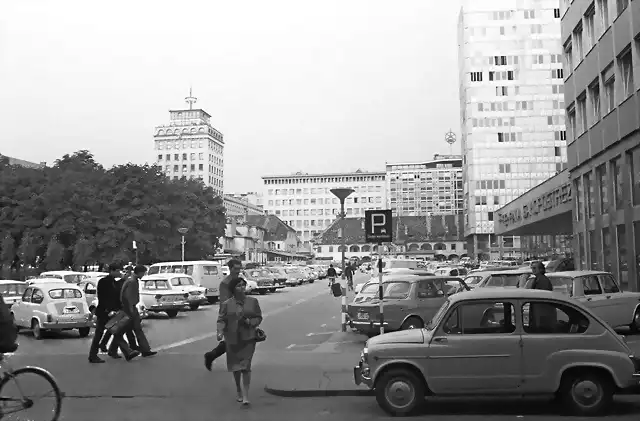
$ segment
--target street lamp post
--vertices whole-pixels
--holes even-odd
[[[341,266],[342,272],[341,277],[343,281],[341,284],[342,300],[341,313],[341,331],[346,332],[347,301],[347,291],[345,287],[345,257],[346,239],[344,234],[345,228],[345,212],[344,205],[347,197],[355,191],[350,188],[337,188],[335,189],[331,189],[331,193],[335,195],[340,201],[340,211],[341,249],[342,249],[341,256]]]
[[[178,229],[178,231],[181,235],[181,260],[184,261],[185,259],[185,236],[188,232],[188,228],[184,227],[182,227]]]

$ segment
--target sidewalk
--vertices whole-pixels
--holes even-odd
[[[273,395],[283,397],[314,397],[337,396],[367,396],[371,394],[370,390],[365,386],[356,386],[354,382],[353,369],[360,359],[360,354],[366,340],[366,336],[351,332],[339,332],[333,334],[328,340],[310,352],[297,352],[287,353],[284,357],[291,368],[291,376],[270,377],[265,387],[266,392]]]

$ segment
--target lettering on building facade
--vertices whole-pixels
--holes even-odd
[[[566,183],[549,192],[543,194],[529,201],[521,207],[498,215],[498,219],[501,224],[506,227],[528,220],[539,215],[550,211],[566,203],[571,202],[572,198],[572,194],[571,183]]]

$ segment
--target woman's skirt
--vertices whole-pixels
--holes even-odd
[[[229,372],[244,371],[251,371],[251,365],[253,356],[255,351],[256,343],[255,341],[243,341],[233,345],[227,344],[227,367]]]

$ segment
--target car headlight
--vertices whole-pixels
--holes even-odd
[[[368,363],[368,349],[366,346],[361,353],[361,359],[363,363]]]

